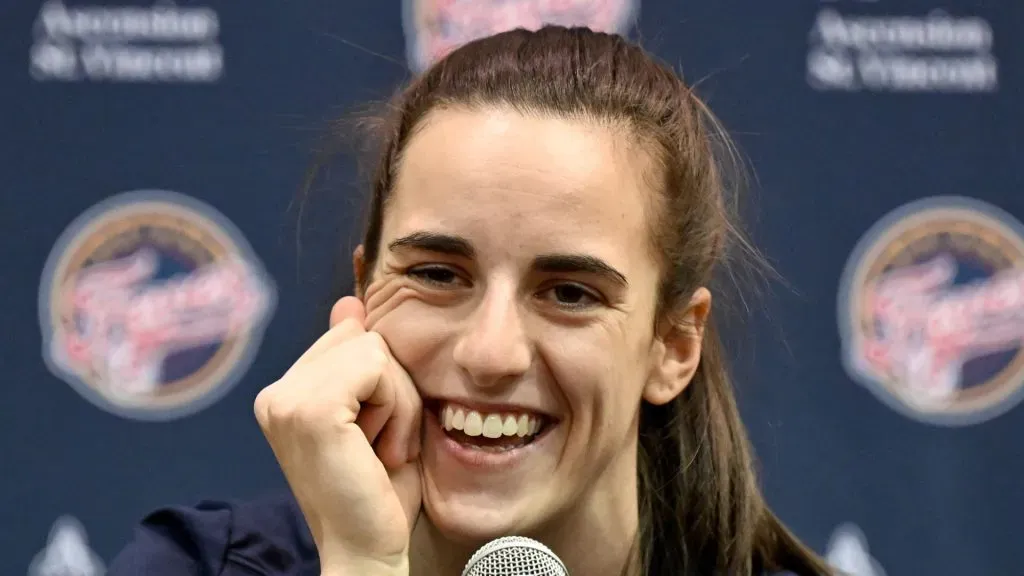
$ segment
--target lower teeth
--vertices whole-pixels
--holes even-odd
[[[504,445],[486,446],[468,443],[464,442],[460,442],[461,445],[466,448],[488,452],[497,453],[501,453],[522,447],[530,443],[530,440],[525,440],[519,443],[510,445]]]

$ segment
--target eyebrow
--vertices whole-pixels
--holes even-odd
[[[565,254],[557,253],[537,256],[532,263],[533,270],[549,273],[583,273],[603,277],[623,287],[628,287],[629,283],[623,274],[599,258],[584,254]],[[473,259],[476,253],[471,243],[463,237],[446,234],[424,231],[417,231],[397,239],[388,244],[389,250],[393,251],[403,248],[408,248]]]
[[[424,231],[418,231],[392,241],[388,246],[389,250],[394,251],[400,248],[410,248],[439,253],[472,259],[475,255],[475,251],[470,242],[461,237]]]
[[[628,282],[625,276],[617,270],[602,260],[593,256],[582,254],[550,254],[536,257],[533,262],[533,267],[538,271],[553,273],[586,273],[606,278],[622,287],[628,287]]]

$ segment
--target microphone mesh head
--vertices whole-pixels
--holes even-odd
[[[510,536],[493,540],[478,550],[471,558],[462,572],[462,576],[568,576],[568,571],[560,560],[550,549],[536,541],[524,537]]]

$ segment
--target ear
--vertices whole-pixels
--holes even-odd
[[[354,292],[357,297],[361,300],[363,297],[362,291],[363,281],[365,277],[366,269],[365,271],[364,246],[361,244],[356,247],[353,253],[353,268],[355,283]]]
[[[705,325],[710,312],[711,294],[705,287],[698,288],[684,308],[669,315],[659,325],[652,351],[651,375],[643,391],[643,399],[653,404],[660,405],[670,402],[688,386],[696,371],[700,361]]]

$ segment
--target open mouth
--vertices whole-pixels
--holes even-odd
[[[529,445],[544,434],[551,424],[545,416],[534,413],[516,412],[483,412],[471,409],[448,402],[438,402],[431,408],[445,434],[465,448],[496,453],[506,452]]]

